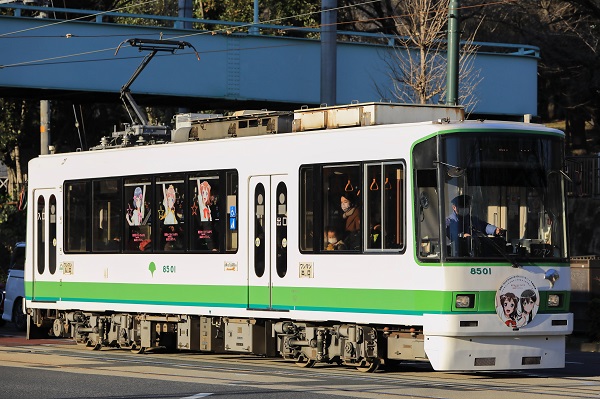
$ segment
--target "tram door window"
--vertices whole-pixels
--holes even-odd
[[[362,182],[359,163],[353,165],[323,166],[322,191],[323,220],[322,229],[324,236],[322,241],[324,250],[334,249],[341,250],[360,250],[362,237],[361,230],[362,194]],[[332,233],[335,233],[336,243],[332,243]],[[337,241],[342,241],[344,245],[340,243],[336,246]]]
[[[366,201],[365,212],[367,230],[365,242],[367,250],[399,249],[404,247],[405,212],[404,195],[404,165],[400,163],[379,163],[367,165],[365,169],[365,181],[366,185],[365,194]]]
[[[183,176],[170,176],[158,178],[156,182],[156,191],[158,219],[158,251],[178,251],[185,250],[185,232],[184,228],[185,224],[185,218],[184,214],[185,204],[185,185]]]
[[[266,267],[266,253],[267,245],[265,233],[266,225],[265,227],[266,218],[265,214],[267,210],[265,206],[266,196],[265,188],[262,183],[258,183],[255,188],[254,193],[254,215],[255,219],[254,224],[254,270],[257,277],[263,277]]]
[[[121,208],[122,197],[121,184],[120,179],[107,179],[103,180],[98,180],[93,182],[92,203],[92,212],[93,216],[92,221],[93,225],[92,236],[92,250],[99,252],[115,252],[119,250],[120,244],[115,247],[115,243],[120,243],[121,239],[121,217],[122,213]]]
[[[279,277],[283,278],[287,273],[287,192],[287,185],[283,182],[279,182],[277,186],[276,195],[276,236],[275,240],[276,250],[276,270]]]
[[[219,176],[214,175],[210,176],[203,176],[191,175],[188,179],[188,191],[191,195],[189,249],[196,251],[219,251],[220,247],[219,233],[221,229],[220,222],[220,202],[221,186]]]
[[[33,252],[33,265],[35,272],[32,276],[32,298],[34,301],[40,299],[37,280],[47,272],[52,275],[56,273],[56,251],[57,247],[56,232],[56,207],[57,203],[55,193],[56,189],[53,188],[49,189],[33,189],[33,213],[35,216],[35,220],[32,226],[32,235],[33,239],[31,243],[28,242],[27,245],[31,244],[31,248]],[[46,273],[46,277],[49,277]]]
[[[148,178],[136,178],[134,179],[126,179],[124,183],[124,194],[125,198],[124,217],[125,235],[124,250],[134,252],[151,250],[152,234],[152,199],[151,180]]]
[[[37,268],[39,274],[43,274],[45,270],[45,258],[46,260],[45,251],[46,236],[45,221],[46,217],[45,202],[44,195],[39,195],[37,203]]]
[[[84,182],[65,183],[65,252],[85,252],[89,250],[89,240],[88,231],[90,230],[89,221],[90,210],[89,201],[89,191],[90,183]]]
[[[55,274],[57,267],[56,261],[57,251],[57,239],[56,241],[57,233],[56,206],[56,199],[55,195],[51,195],[49,201],[49,229],[48,252],[48,267],[50,274]]]

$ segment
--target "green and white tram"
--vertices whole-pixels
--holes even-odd
[[[293,113],[264,112],[219,116],[181,115],[171,137],[162,144],[138,145],[147,141],[162,141],[161,132],[138,126],[91,151],[41,156],[29,163],[26,301],[30,329],[40,328],[98,350],[106,345],[139,351],[159,347],[185,350],[279,355],[308,367],[317,362],[347,364],[369,372],[379,365],[417,359],[430,362],[435,370],[508,370],[564,367],[566,337],[573,329],[569,307],[570,275],[567,251],[564,174],[564,133],[535,124],[462,120],[459,109],[373,103],[297,111]]]

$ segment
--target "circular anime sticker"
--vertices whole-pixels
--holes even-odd
[[[529,278],[522,276],[511,276],[503,282],[496,294],[496,310],[498,315],[507,327],[514,328],[524,327],[531,322],[537,313],[539,306],[539,292],[533,283]]]

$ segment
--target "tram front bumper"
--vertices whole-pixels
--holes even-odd
[[[424,348],[428,358],[435,370],[446,371],[483,371],[558,368],[563,368],[565,364],[565,337],[572,332],[573,314],[538,314],[532,323],[520,329],[509,328],[499,320],[498,315],[426,315],[424,326]]]

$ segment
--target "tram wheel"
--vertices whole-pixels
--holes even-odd
[[[363,359],[357,366],[356,364],[356,369],[359,371],[367,373],[370,372],[375,372],[379,367],[381,363],[380,359],[376,358],[372,359]]]
[[[96,351],[101,350],[102,346],[102,344],[93,340],[88,340],[86,343],[86,348],[92,350]]]
[[[296,360],[295,364],[300,367],[307,368],[311,368],[315,365],[316,361],[314,360],[309,359],[303,355],[300,355]]]
[[[130,351],[135,354],[142,354],[144,353],[146,348],[141,346],[135,345],[137,344],[132,344]]]

